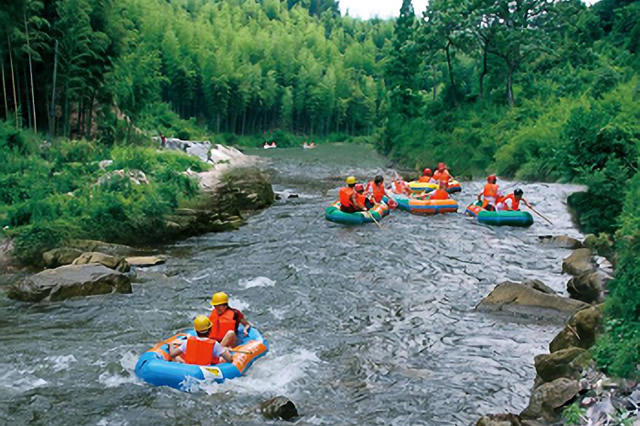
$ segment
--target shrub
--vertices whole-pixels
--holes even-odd
[[[42,264],[42,253],[51,249],[61,246],[73,235],[75,228],[67,222],[58,220],[51,222],[40,222],[20,228],[15,234],[14,247],[13,253],[17,259],[25,263],[36,265]]]

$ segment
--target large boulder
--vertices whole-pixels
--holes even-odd
[[[115,293],[131,293],[131,282],[129,277],[119,272],[99,264],[89,264],[87,265],[69,265],[43,271],[27,278],[9,288],[8,296],[14,299],[31,302],[48,301],[58,301],[74,297]]]
[[[66,247],[59,248],[53,249],[43,253],[43,260],[46,268],[55,268],[60,266],[72,264],[75,259],[82,255],[82,251],[74,248]]]
[[[569,257],[564,259],[562,266],[562,271],[574,276],[578,276],[589,273],[594,272],[596,268],[593,258],[591,249],[585,248],[575,250]]]
[[[262,403],[260,409],[264,417],[268,419],[276,419],[291,420],[298,416],[298,412],[294,403],[284,396],[278,396]]]
[[[567,285],[567,289],[570,297],[588,303],[602,303],[604,296],[604,292],[606,283],[613,278],[608,274],[603,271],[600,270],[574,277],[570,279]]]
[[[135,251],[132,247],[120,244],[107,243],[102,241],[94,240],[73,240],[69,242],[68,247],[74,248],[82,251],[83,252],[98,252],[108,254],[114,256],[125,256],[131,254]]]
[[[13,247],[13,240],[9,238],[0,238],[0,274],[5,273],[12,269],[15,264],[15,260],[12,255]]]
[[[559,378],[551,382],[545,383],[533,390],[529,404],[520,415],[523,419],[534,419],[543,418],[548,421],[555,421],[559,416],[563,407],[577,395],[580,389],[578,381],[566,378]]]
[[[578,379],[580,368],[571,363],[573,360],[580,355],[585,352],[585,349],[572,347],[548,354],[542,354],[535,357],[535,366],[538,376],[545,382],[549,382],[562,377]]]
[[[602,305],[588,307],[588,308],[579,311],[573,315],[567,323],[565,327],[550,343],[549,348],[551,353],[572,347],[588,349],[593,345],[599,332],[599,328],[602,317]]]
[[[222,197],[223,201],[229,202],[233,205],[240,211],[258,210],[268,207],[274,202],[275,196],[270,182],[266,175],[262,173],[260,169],[256,167],[244,167],[242,168],[234,168],[225,173],[222,177],[222,185],[218,191],[218,195]]]
[[[520,417],[514,414],[508,413],[503,414],[492,414],[486,415],[479,419],[475,426],[521,426],[521,422]]]
[[[476,309],[483,312],[504,312],[527,317],[544,318],[563,320],[567,318],[572,314],[588,306],[583,302],[539,291],[527,286],[507,281],[497,285],[492,292],[479,303]]]
[[[548,235],[544,235],[542,236],[538,236],[539,241],[543,244],[555,248],[579,249],[583,247],[583,244],[578,240],[565,235],[556,236]]]
[[[101,264],[109,268],[122,272],[127,272],[131,269],[128,263],[123,257],[117,256],[113,256],[98,252],[88,252],[84,253],[75,259],[72,264],[76,265],[80,265],[96,263]]]
[[[545,284],[541,281],[536,279],[526,279],[522,281],[522,284],[531,288],[538,291],[549,294],[556,294],[556,292],[551,288]]]

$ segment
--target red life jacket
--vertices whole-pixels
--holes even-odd
[[[347,207],[350,208],[355,207],[352,202],[351,200],[351,196],[354,192],[353,188],[348,187],[344,187],[340,189],[339,195],[339,199],[340,203],[343,207]]]
[[[218,358],[213,356],[213,351],[216,341],[212,339],[200,338],[191,335],[187,340],[186,349],[183,358],[187,364],[202,365],[210,365],[219,362]]]
[[[449,193],[445,190],[441,189],[437,189],[430,197],[429,199],[432,200],[444,200],[449,199]]]
[[[504,205],[506,210],[519,210],[519,206],[520,200],[516,199],[514,194],[513,193],[508,195],[501,201]],[[511,200],[511,205],[510,208],[506,202],[507,200]]]
[[[212,324],[212,327],[210,332],[209,337],[218,341],[222,341],[222,340],[228,331],[236,331],[237,324],[235,318],[234,312],[229,308],[221,315],[218,315],[217,311],[213,309],[209,317]]]
[[[384,183],[379,184],[381,185],[374,184],[376,183],[372,181],[368,183],[368,185],[367,189],[371,191],[374,199],[376,203],[380,203],[382,201],[385,194],[385,190]]]
[[[418,181],[423,183],[427,183],[431,182],[432,178],[431,176],[430,176],[423,175],[418,178]]]
[[[433,179],[437,181],[442,180],[444,180],[449,181],[451,177],[448,171],[449,170],[443,169],[445,170],[436,170],[434,174],[433,175]]]

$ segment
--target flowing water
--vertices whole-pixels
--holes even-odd
[[[539,234],[565,234],[579,238],[565,206],[567,196],[577,187],[557,184],[522,184],[527,199],[554,221],[554,227],[538,219],[529,229],[486,227],[461,213],[481,187],[482,182],[464,182],[463,192],[455,196],[462,206],[460,213],[425,218],[398,211],[381,221],[382,230],[371,224],[351,228],[327,222],[322,210],[335,199],[342,179],[350,173],[364,179],[384,170],[385,161],[367,147],[334,144],[313,150],[283,149],[251,152],[268,156],[275,189],[299,194],[254,216],[238,231],[206,235],[157,249],[172,256],[166,264],[139,272],[131,295],[109,295],[48,304],[22,304],[0,295],[0,424],[87,425],[182,424],[265,424],[255,408],[262,400],[283,393],[295,402],[301,414],[298,424],[468,425],[487,412],[519,411],[525,407],[534,378],[533,356],[547,351],[547,345],[561,325],[474,312],[475,305],[500,281],[538,278],[564,295],[567,278],[561,274],[561,262],[569,251],[544,247],[536,241]],[[133,371],[137,357],[154,343],[188,326],[195,315],[208,312],[208,300],[215,291],[228,291],[233,302],[264,334],[271,346],[270,354],[255,363],[246,376],[220,385],[205,385],[203,392],[191,394],[147,385],[136,378]],[[515,189],[515,183],[502,183],[504,189]]]

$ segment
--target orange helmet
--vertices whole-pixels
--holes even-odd
[[[423,176],[431,176],[432,174],[432,170],[429,168],[425,168],[423,171]]]
[[[487,182],[490,183],[495,184],[497,180],[497,178],[495,174],[493,174],[487,177]]]

